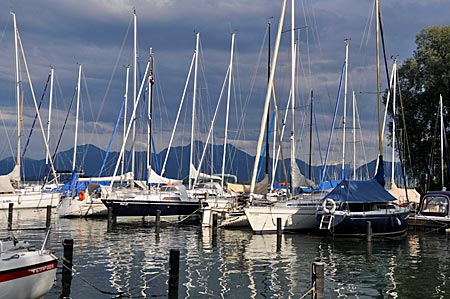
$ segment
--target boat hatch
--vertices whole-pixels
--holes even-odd
[[[420,213],[424,215],[435,216],[447,216],[448,214],[449,199],[447,196],[441,195],[426,195],[423,200],[422,208]]]

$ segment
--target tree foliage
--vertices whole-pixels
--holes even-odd
[[[433,26],[421,30],[416,37],[416,49],[412,57],[405,60],[398,70],[398,89],[400,93],[401,104],[397,104],[398,112],[395,117],[397,126],[402,128],[401,133],[407,132],[406,138],[402,138],[402,147],[405,151],[400,153],[410,166],[406,169],[414,178],[418,179],[423,190],[441,188],[440,169],[441,169],[439,132],[440,127],[439,116],[439,99],[442,94],[444,106],[444,119],[445,131],[449,130],[448,125],[450,102],[450,26]],[[446,181],[448,186],[448,177]]]

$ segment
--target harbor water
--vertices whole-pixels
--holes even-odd
[[[450,298],[450,262],[449,245],[450,235],[433,232],[410,232],[401,240],[375,240],[371,242],[361,239],[335,239],[328,237],[303,234],[284,234],[278,244],[276,235],[254,235],[250,229],[234,230],[218,229],[216,238],[210,228],[203,228],[199,225],[161,222],[160,233],[155,232],[154,223],[140,219],[119,219],[116,225],[108,230],[107,219],[60,219],[54,213],[51,220],[52,228],[47,248],[52,250],[60,260],[55,285],[45,298],[60,298],[62,293],[61,271],[64,239],[74,239],[73,255],[74,275],[71,283],[70,298],[167,298],[169,273],[169,251],[177,248],[180,252],[180,269],[178,298],[303,298],[310,298],[312,263],[319,260],[325,264],[325,298]],[[16,237],[40,247],[45,235],[44,231],[33,231],[26,228],[45,227],[46,210],[14,210],[13,223]],[[1,237],[7,237],[7,211],[0,211]]]

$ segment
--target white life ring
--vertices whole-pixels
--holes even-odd
[[[336,204],[334,200],[330,198],[327,198],[323,201],[322,206],[323,210],[325,213],[332,214],[335,212],[336,208]],[[331,209],[330,209],[326,206],[329,204],[331,204]]]

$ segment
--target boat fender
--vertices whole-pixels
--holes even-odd
[[[80,191],[78,194],[78,198],[81,202],[82,201],[85,199],[85,191]]]
[[[322,206],[323,210],[325,213],[332,214],[335,212],[336,208],[336,204],[334,200],[330,198],[327,198],[323,201]],[[332,205],[331,206],[331,209],[328,208],[328,204]]]

